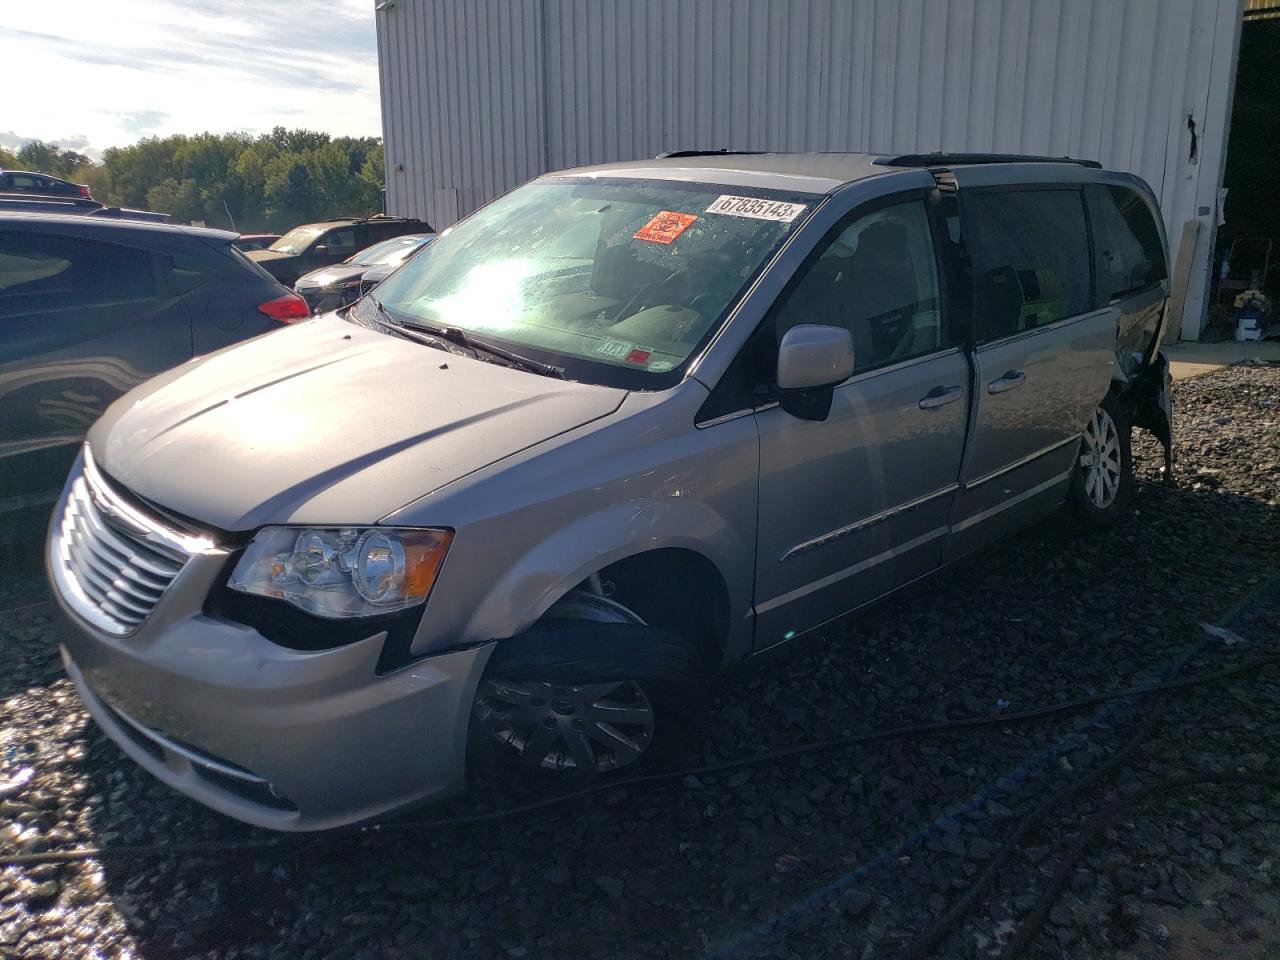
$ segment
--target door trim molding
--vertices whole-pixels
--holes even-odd
[[[948,533],[949,528],[944,525],[827,576],[803,585],[755,607],[757,617],[818,590],[825,588],[880,564],[910,552]]]
[[[779,558],[779,562],[784,562],[790,558],[829,544],[850,535],[897,516],[939,497],[955,493],[959,488],[959,484],[954,483],[909,501],[897,505],[849,524],[824,533],[791,547]]]
[[[1053,487],[1070,479],[1071,470],[1051,478],[1019,494],[950,526],[950,533],[959,533],[1029,499],[1047,491]]]
[[[974,480],[963,484],[964,490],[971,490],[1014,470],[1024,466],[1038,459],[1072,443],[1078,443],[1081,435],[1077,434],[1050,445]]]

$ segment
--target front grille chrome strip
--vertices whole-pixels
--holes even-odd
[[[63,510],[50,543],[50,565],[54,579],[69,606],[93,626],[112,636],[129,636],[144,622],[190,557],[213,546],[212,542],[177,531],[147,515],[115,493],[97,469],[86,444],[83,471],[72,481]]]

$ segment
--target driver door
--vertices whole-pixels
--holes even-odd
[[[969,367],[946,312],[936,228],[923,191],[883,199],[852,212],[826,236],[793,280],[765,324],[775,346],[789,327],[799,324],[843,325],[853,335],[855,368],[853,377],[834,389],[830,415],[820,422],[801,419],[774,405],[757,409],[761,461],[755,607],[757,649],[766,648],[821,624],[936,568],[940,563],[962,459],[968,407]]]

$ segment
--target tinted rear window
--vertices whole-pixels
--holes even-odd
[[[1149,205],[1139,192],[1129,187],[1092,185],[1087,188],[1097,253],[1098,300],[1103,304],[1146,288],[1167,278],[1167,267],[1160,232]]]
[[[73,307],[95,307],[149,301],[156,296],[155,276],[149,252],[122,245],[64,236],[5,231],[0,233],[0,318],[46,312]]]
[[[978,343],[993,341],[1089,311],[1091,304],[1091,275],[1089,246],[1082,192],[1074,188],[995,191],[971,195],[963,200],[967,239],[975,284],[975,336]]]

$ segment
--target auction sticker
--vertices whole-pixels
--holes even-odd
[[[698,219],[697,215],[667,211],[661,211],[633,235],[634,239],[664,244],[670,244]]]
[[[721,195],[705,211],[711,213],[782,222],[791,222],[806,209],[806,205],[765,199],[727,195]]]

